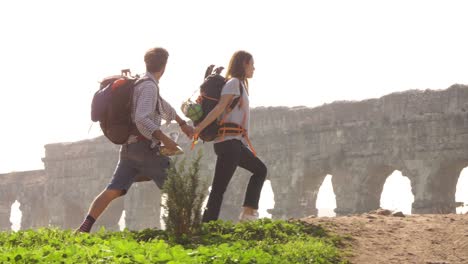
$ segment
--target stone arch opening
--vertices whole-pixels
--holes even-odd
[[[261,194],[259,202],[259,208],[258,213],[259,211],[259,217],[262,218],[266,217],[267,218],[272,218],[272,214],[268,212],[268,210],[273,209],[275,205],[274,194],[272,189],[271,182],[270,180],[265,180],[261,193]]]
[[[335,210],[337,215],[344,215],[364,213],[378,209],[380,206],[380,199],[386,178],[396,169],[384,164],[371,162],[367,163],[358,160],[350,163],[346,168],[337,169],[331,172],[333,176],[332,181],[336,196],[336,200],[337,206]]]
[[[332,217],[336,216],[335,210],[336,206],[336,196],[333,189],[332,180],[332,175],[327,175],[324,179],[320,187],[317,195],[316,206],[316,207],[318,211],[317,215],[320,217],[323,216]]]
[[[167,198],[167,194],[163,193],[161,197],[160,216],[160,225],[162,230],[165,230],[166,228],[165,222],[163,218],[167,214],[167,210],[163,207],[166,205]]]
[[[212,186],[211,185],[207,188],[209,189],[207,190],[205,198],[202,204],[202,208],[205,208],[207,204],[209,196],[209,195],[211,191]]]
[[[18,200],[14,200],[16,201],[11,205],[10,217],[11,229],[13,231],[19,231],[21,228],[22,216],[22,212],[20,208],[21,204]]]
[[[125,229],[126,225],[126,221],[125,216],[126,218],[126,213],[124,209],[122,212],[122,214],[118,222],[120,232],[121,231],[123,231]]]
[[[414,201],[414,196],[412,192],[411,181],[408,177],[402,175],[401,171],[396,170],[386,178],[381,195],[380,202],[380,207],[386,209],[403,212],[405,214],[411,214],[412,210],[412,205]]]
[[[468,167],[465,167],[461,172],[457,182],[456,189],[455,199],[456,203],[456,213],[460,214],[464,214],[468,212]]]

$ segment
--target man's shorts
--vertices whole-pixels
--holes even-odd
[[[167,170],[170,164],[170,158],[159,153],[159,147],[157,146],[151,149],[151,141],[147,140],[143,140],[135,143],[122,145],[120,152],[119,161],[111,181],[108,185],[106,189],[122,190],[126,193],[134,182],[138,181],[143,177],[153,180],[161,190],[167,177]]]

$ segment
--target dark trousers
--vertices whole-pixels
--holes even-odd
[[[243,205],[243,206],[258,209],[258,205],[262,188],[267,174],[267,169],[264,163],[259,158],[254,156],[252,152],[239,140],[234,139],[214,144],[214,148],[217,158],[215,172],[210,194],[208,200],[206,209],[204,213],[202,221],[206,222],[218,219],[224,193],[238,165],[239,166],[253,173],[248,184]]]

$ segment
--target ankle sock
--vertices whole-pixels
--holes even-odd
[[[92,217],[92,216],[88,215],[87,216],[79,228],[79,229],[81,232],[85,232],[89,233],[92,227],[96,220]]]

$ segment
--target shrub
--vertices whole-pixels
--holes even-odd
[[[201,218],[202,204],[206,196],[207,188],[206,183],[201,182],[199,177],[200,169],[200,162],[203,152],[199,151],[197,156],[192,161],[188,170],[185,166],[186,160],[184,159],[180,162],[176,159],[171,165],[168,170],[168,177],[162,191],[166,196],[166,203],[162,205],[166,212],[163,216],[167,232],[172,233],[176,239],[180,242],[191,237],[199,231],[201,227]]]

